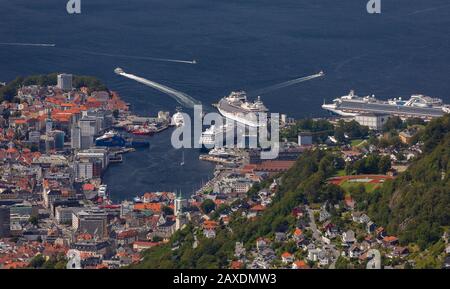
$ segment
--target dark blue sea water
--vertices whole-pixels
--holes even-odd
[[[68,15],[65,9],[66,0],[0,0],[0,42],[43,43],[55,43],[57,47],[25,47],[0,45],[0,81],[8,81],[19,75],[55,72],[64,72],[97,76],[129,102],[136,113],[143,115],[153,114],[162,109],[173,111],[177,104],[173,99],[148,87],[114,74],[113,69],[118,66],[131,73],[159,82],[184,92],[208,104],[236,89],[252,90],[325,70],[326,77],[303,83],[264,95],[263,100],[272,111],[285,113],[294,117],[317,116],[326,114],[319,108],[324,99],[329,101],[354,89],[361,94],[374,94],[381,98],[402,96],[407,97],[413,93],[422,93],[442,98],[450,103],[450,3],[446,0],[382,0],[382,15],[371,15],[366,12],[366,0],[175,0],[82,0],[82,15]],[[153,190],[180,189],[187,194],[211,175],[211,165],[197,161],[197,153],[192,150],[186,151],[186,166],[180,168],[181,152],[170,148],[169,131],[150,139],[153,145],[150,150],[127,155],[124,163],[111,168],[104,177],[116,198],[129,197],[141,192]],[[135,59],[136,56],[193,60],[199,60],[197,65],[182,64]],[[131,58],[100,55],[94,53],[127,55]]]

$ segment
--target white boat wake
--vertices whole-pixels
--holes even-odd
[[[201,105],[201,102],[188,95],[184,93],[156,82],[147,79],[131,74],[125,73],[122,69],[118,68],[115,71],[117,74],[136,81],[143,84],[158,90],[170,96],[176,100],[180,104],[188,108],[192,108],[196,105]]]
[[[277,84],[270,86],[248,93],[250,95],[260,95],[277,90],[283,88],[299,83],[321,77],[325,75],[322,71],[316,74],[304,77],[291,80]]]
[[[27,46],[44,47],[54,47],[57,45],[55,44],[37,43],[0,43],[0,45],[9,46]]]
[[[93,55],[104,56],[109,57],[124,58],[128,59],[145,60],[155,61],[168,62],[180,63],[189,64],[197,64],[197,60],[182,60],[176,59],[160,58],[141,56],[136,56],[119,54],[115,54],[96,52],[84,50],[75,50],[78,52]]]

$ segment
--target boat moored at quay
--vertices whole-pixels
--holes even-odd
[[[369,96],[361,97],[356,95],[352,89],[349,94],[333,100],[334,101],[330,104],[323,103],[322,108],[329,111],[342,116],[354,116],[369,113],[382,114],[398,116],[402,118],[415,118],[430,119],[443,116],[445,114],[450,112],[450,106],[443,104],[442,100],[438,98],[434,98],[419,94],[413,95],[407,100],[403,100],[402,97],[390,99],[386,101],[377,99],[373,96]]]

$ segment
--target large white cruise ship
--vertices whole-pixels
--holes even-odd
[[[260,122],[259,119],[261,113],[267,113],[268,109],[264,105],[259,96],[253,103],[247,100],[246,94],[243,90],[238,92],[232,92],[229,96],[222,98],[219,102],[217,106],[218,110],[223,116],[227,118],[252,127],[266,126],[268,122]]]
[[[356,95],[352,89],[349,94],[333,100],[333,103],[329,104],[323,104],[322,108],[342,116],[354,116],[367,113],[372,113],[392,115],[396,115],[403,118],[410,118],[414,117],[428,119],[442,116],[446,113],[450,113],[450,108],[448,105],[444,105],[441,99],[437,98],[433,98],[423,95],[413,95],[407,100],[402,100],[402,98],[396,98],[385,101],[377,99],[373,96],[369,96],[361,97]]]

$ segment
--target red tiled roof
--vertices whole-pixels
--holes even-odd
[[[119,233],[118,232],[117,238],[120,239],[128,238],[137,236],[138,234],[139,233],[135,230],[126,230],[128,231],[123,231]]]
[[[388,242],[393,242],[398,241],[398,238],[394,236],[387,236],[383,238],[383,241]]]
[[[295,261],[294,263],[298,269],[307,269],[310,267],[303,261]]]
[[[230,267],[232,269],[241,269],[243,267],[243,263],[240,261],[232,261]]]
[[[15,119],[14,122],[16,124],[26,124],[27,120],[25,119]]]
[[[300,228],[296,228],[295,232],[294,230],[294,235],[299,236],[303,234],[303,232]]]
[[[215,221],[209,220],[205,220],[203,224],[203,228],[207,230],[214,229],[217,227],[218,223]]]
[[[160,203],[137,203],[134,205],[134,209],[137,210],[152,210],[152,211],[157,213],[161,212],[163,205]]]
[[[284,161],[276,160],[272,160],[270,161],[263,161],[261,164],[257,165],[256,169],[254,169],[258,171],[262,171],[277,172],[286,171],[292,167],[294,165],[295,161]]]
[[[83,190],[86,191],[92,191],[96,188],[95,187],[93,184],[87,183],[83,185]]]
[[[133,241],[133,246],[146,247],[150,248],[161,244],[160,242],[141,241],[135,241],[134,243]]]
[[[251,211],[255,211],[258,212],[263,211],[267,208],[262,205],[258,204],[250,208]]]

